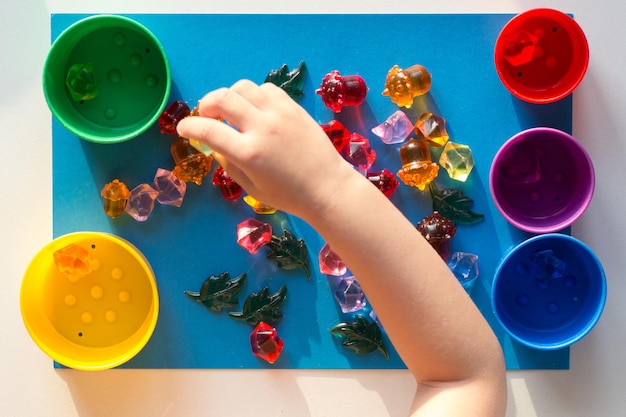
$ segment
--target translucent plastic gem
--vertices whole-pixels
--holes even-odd
[[[181,206],[186,192],[186,183],[179,178],[172,172],[163,168],[159,168],[156,173],[153,182],[153,187],[158,193],[156,200],[161,204],[179,207]]]
[[[264,322],[259,322],[250,335],[251,350],[254,355],[272,364],[278,359],[284,347],[284,342],[278,335],[276,329]]]
[[[387,144],[393,144],[400,143],[406,140],[406,139],[413,129],[413,125],[406,114],[400,110],[398,110],[390,116],[381,124],[371,129],[371,130],[376,136],[380,137],[383,142]]]
[[[448,141],[443,150],[440,156],[439,163],[448,173],[451,178],[458,181],[465,182],[474,167],[474,161],[472,152],[469,146]]]
[[[237,243],[242,247],[252,254],[255,254],[263,246],[270,242],[272,237],[272,228],[270,224],[262,222],[252,218],[250,218],[237,225]]]
[[[368,89],[363,78],[357,75],[342,76],[337,70],[334,70],[323,77],[321,85],[316,91],[317,94],[321,95],[324,105],[336,113],[341,111],[344,106],[353,106],[361,104],[365,99]]]
[[[450,255],[450,240],[455,235],[457,230],[455,225],[450,220],[436,212],[435,211],[432,215],[426,216],[417,224],[416,228],[439,254],[446,261]]]
[[[100,193],[103,200],[103,207],[105,214],[114,218],[119,216],[124,213],[127,201],[130,195],[130,192],[125,184],[118,179],[115,179],[104,186]]]
[[[425,141],[416,139],[411,139],[400,148],[400,158],[402,167],[397,173],[398,177],[407,185],[416,187],[420,190],[424,190],[425,188],[438,174],[439,166],[432,162],[429,146]]]
[[[445,145],[449,138],[446,128],[445,118],[441,117],[430,112],[426,112],[421,114],[414,126],[415,133],[419,135],[431,145],[435,147],[439,147]]]
[[[430,90],[432,83],[431,75],[426,68],[421,65],[417,64],[403,70],[396,64],[388,71],[382,95],[390,97],[391,101],[401,107],[410,108],[413,103],[413,99],[418,96],[425,94]]]
[[[53,257],[55,263],[58,271],[64,274],[71,282],[75,282],[88,274],[92,271],[90,254],[88,250],[78,245],[72,243],[54,252]]]
[[[383,168],[380,172],[372,172],[366,174],[366,178],[382,192],[386,197],[391,197],[398,187],[399,183],[395,176],[392,172],[388,170]]]
[[[470,253],[460,252],[453,252],[448,261],[448,266],[453,273],[464,288],[468,290],[473,286],[479,274],[478,263],[478,256]]]
[[[538,281],[544,281],[561,278],[564,276],[566,267],[566,262],[557,257],[552,250],[548,249],[532,254],[531,273]]]
[[[219,187],[222,197],[227,200],[233,201],[237,199],[241,196],[243,191],[241,186],[230,177],[223,168],[222,166],[219,166],[214,173],[212,181],[212,184]]]
[[[520,31],[515,33],[514,33],[507,36],[503,39],[504,45],[503,51],[505,60],[514,67],[523,65],[532,61],[534,57],[539,38],[528,31]]]
[[[343,261],[335,251],[326,243],[322,248],[319,253],[318,257],[319,261],[320,272],[327,275],[340,276],[344,275],[347,271],[347,267]]]
[[[99,94],[95,80],[93,67],[92,63],[87,63],[85,64],[74,64],[69,68],[66,79],[66,85],[73,100],[77,101],[94,99]]]
[[[179,137],[171,144],[170,151],[176,165],[173,171],[175,175],[185,182],[193,182],[200,186],[205,176],[207,176],[210,170],[213,158],[204,154],[196,149],[190,144],[187,138]]]
[[[342,123],[337,120],[332,120],[326,124],[322,124],[320,125],[331,141],[338,152],[343,154],[350,141],[351,134],[345,127]]]
[[[249,195],[243,197],[244,202],[251,207],[256,214],[260,214],[267,215],[273,214],[277,212],[277,209],[265,204],[260,201]]]
[[[159,192],[154,189],[149,185],[144,183],[139,185],[132,190],[131,190],[129,198],[126,205],[126,212],[136,220],[141,222],[147,220],[154,208],[154,203],[159,194]]]
[[[364,293],[354,276],[350,276],[342,279],[338,284],[334,292],[334,296],[340,306],[343,313],[349,313],[362,310],[366,306],[367,301]]]
[[[189,116],[191,111],[187,103],[178,100],[171,103],[161,114],[158,119],[158,124],[159,124],[161,133],[166,134],[176,134],[177,132],[176,128],[179,121]]]
[[[372,148],[367,138],[357,133],[352,133],[350,137],[348,148],[343,155],[345,159],[357,169],[366,172],[373,164],[376,158],[376,153]]]

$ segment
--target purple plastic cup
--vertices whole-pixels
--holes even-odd
[[[592,198],[595,186],[595,176],[592,161],[583,146],[569,134],[553,128],[539,127],[522,131],[506,141],[496,154],[492,163],[489,178],[490,191],[496,207],[509,223],[523,230],[533,233],[549,233],[561,230],[571,225],[584,213]]]

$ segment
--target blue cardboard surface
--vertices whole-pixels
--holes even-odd
[[[471,295],[501,341],[509,369],[568,369],[570,350],[536,351],[514,342],[495,321],[488,296],[496,265],[508,248],[531,236],[509,225],[496,209],[489,194],[488,177],[491,160],[502,143],[519,131],[533,126],[550,126],[572,133],[572,96],[550,105],[533,105],[514,99],[501,84],[494,69],[492,53],[498,32],[513,15],[128,15],[147,26],[163,44],[171,64],[173,83],[171,98],[194,103],[208,91],[245,78],[261,83],[269,71],[287,63],[291,69],[304,59],[308,69],[301,104],[320,124],[336,118],[351,130],[367,136],[378,155],[372,171],[386,168],[394,172],[399,168],[398,145],[385,145],[369,131],[399,108],[381,94],[387,70],[395,64],[405,67],[418,63],[429,69],[433,78],[432,90],[406,111],[413,122],[425,109],[446,117],[451,140],[470,145],[477,165],[465,184],[451,180],[442,168],[436,181],[438,187],[456,187],[475,200],[473,210],[485,214],[485,221],[475,225],[459,225],[451,249],[479,255],[480,278]],[[169,148],[173,137],[160,134],[157,125],[132,141],[113,145],[99,145],[78,139],[53,119],[53,236],[83,230],[111,232],[132,242],[146,255],[156,273],[161,305],[158,324],[148,345],[122,368],[257,368],[384,369],[405,368],[385,335],[390,360],[377,353],[357,355],[341,346],[341,341],[328,334],[333,325],[353,318],[342,313],[334,300],[329,279],[317,270],[317,254],[325,242],[305,222],[281,212],[270,216],[258,216],[243,201],[227,202],[208,178],[203,186],[189,185],[182,208],[157,205],[149,220],[140,224],[127,215],[112,220],[103,213],[99,192],[104,184],[117,177],[131,188],[141,183],[151,183],[158,167],[173,169]],[[286,283],[289,293],[283,308],[284,318],[275,325],[286,346],[277,363],[270,365],[250,354],[250,326],[211,311],[187,298],[183,290],[197,291],[206,277],[226,271],[234,277],[246,271],[249,280],[240,295],[240,305],[248,294],[267,285],[273,292]],[[313,274],[309,281],[300,270],[283,271],[265,258],[267,250],[251,255],[235,243],[236,224],[252,216],[273,225],[276,235],[286,228],[307,242]],[[324,75],[335,68],[345,75],[360,74],[370,87],[365,104],[334,115],[314,92]],[[391,199],[414,224],[433,211],[428,193],[402,185]],[[52,16],[52,39],[84,15],[62,14]]]

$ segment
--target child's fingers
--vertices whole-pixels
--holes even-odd
[[[181,136],[194,139],[204,143],[228,159],[236,159],[237,153],[237,149],[241,149],[241,143],[242,137],[237,131],[223,122],[218,120],[205,117],[186,117],[178,123],[177,128],[178,134]]]
[[[229,88],[222,88],[211,92],[201,99],[199,105],[199,114],[205,118],[218,119],[225,119],[230,123],[240,128],[247,126],[254,126],[258,123],[263,121],[263,116],[260,110],[249,101],[234,90]]]

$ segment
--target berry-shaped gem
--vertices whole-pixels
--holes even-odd
[[[124,213],[127,201],[130,195],[130,192],[125,184],[118,179],[115,179],[104,186],[100,193],[103,200],[103,207],[105,214],[113,218],[120,216]]]
[[[380,172],[372,172],[366,174],[366,178],[382,192],[386,197],[391,197],[398,187],[399,183],[395,176],[392,172],[388,170],[383,168]]]
[[[431,75],[426,68],[421,65],[417,64],[403,70],[396,64],[388,71],[382,95],[390,97],[391,101],[401,107],[410,108],[413,103],[413,99],[418,96],[425,94],[430,90],[432,83]]]
[[[400,149],[400,158],[402,167],[397,173],[398,177],[407,185],[416,187],[420,190],[424,190],[425,188],[438,174],[439,166],[432,162],[429,146],[424,140],[413,139],[402,145]]]
[[[193,182],[201,186],[203,178],[208,175],[213,158],[204,154],[193,147],[187,138],[179,137],[171,144],[170,151],[176,165],[173,171],[175,175],[185,182]]]
[[[323,77],[321,85],[316,91],[317,94],[321,95],[324,105],[336,113],[340,112],[344,106],[353,106],[361,104],[365,99],[368,89],[363,78],[357,75],[342,76],[337,70],[334,70]]]
[[[250,334],[250,340],[252,352],[254,355],[272,364],[279,358],[284,346],[284,341],[279,337],[275,328],[264,322],[260,322]]]
[[[416,228],[422,235],[439,254],[445,261],[450,257],[450,241],[455,234],[457,230],[454,224],[448,219],[436,212],[432,213],[434,214],[425,217],[417,224]]]

